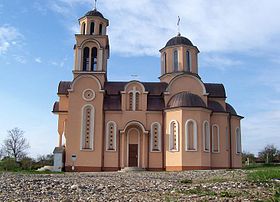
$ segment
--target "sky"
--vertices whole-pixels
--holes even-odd
[[[204,82],[223,83],[226,89],[228,102],[233,105],[238,113],[245,117],[242,121],[242,142],[244,151],[251,152],[256,154],[268,144],[273,144],[280,148],[280,27],[279,23],[280,15],[280,0],[212,0],[143,0],[139,1],[123,0],[98,0],[97,7],[110,22],[109,33],[111,53],[108,66],[108,79],[112,81],[127,81],[135,79],[132,75],[138,75],[137,80],[146,81],[157,81],[160,74],[160,58],[159,49],[163,48],[168,40],[177,34],[177,20],[179,15],[181,19],[180,31],[182,35],[190,39],[200,50],[199,61],[199,73]],[[57,116],[51,113],[53,104],[58,98],[56,93],[59,80],[72,80],[73,58],[74,34],[79,32],[78,19],[88,11],[93,9],[94,0],[0,0],[0,7],[0,139],[1,143],[7,135],[7,131],[15,127],[22,129],[31,146],[28,152],[33,157],[43,154],[50,154],[58,143],[57,124]]]

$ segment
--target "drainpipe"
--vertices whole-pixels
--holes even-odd
[[[229,151],[230,155],[229,159],[230,163],[230,169],[232,169],[232,137],[231,122],[231,114],[229,113],[228,119],[229,133]]]
[[[105,122],[105,115],[104,106],[102,111],[103,115],[102,119],[103,117],[102,123],[103,121],[102,136],[102,150],[101,154],[102,152],[101,165],[101,171],[104,171],[104,155],[105,157],[104,150],[105,147],[104,146],[105,140],[104,142],[105,136],[105,127],[106,129]],[[103,103],[104,101],[104,95],[103,97]]]
[[[163,109],[162,114],[162,138],[161,136],[162,144],[162,169],[164,170],[166,169],[165,160],[165,151],[166,153],[165,148],[165,132],[166,134],[165,127],[166,129],[165,124],[165,113]]]

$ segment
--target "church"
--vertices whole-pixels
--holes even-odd
[[[76,41],[74,48],[74,57],[73,81],[60,81],[57,94],[59,98],[53,107],[53,113],[58,115],[58,144],[54,151],[55,159],[54,166],[65,171],[85,172],[116,171],[131,167],[151,171],[176,171],[200,169],[218,169],[241,168],[241,135],[240,122],[243,117],[237,114],[235,110],[226,100],[227,96],[223,84],[215,83],[204,83],[198,73],[198,59],[199,49],[188,38],[178,35],[170,39],[160,51],[161,57],[161,75],[159,75],[159,82],[143,82],[135,80],[119,82],[109,81],[107,77],[107,65],[110,55],[110,46],[107,31],[110,21],[95,9],[88,12],[79,19],[80,33],[75,35]]]

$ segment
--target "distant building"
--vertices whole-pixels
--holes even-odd
[[[58,115],[59,148],[65,147],[65,167],[67,171],[71,171],[73,164],[75,171],[116,171],[126,167],[137,167],[149,170],[162,170],[175,171],[196,169],[241,168],[241,145],[240,122],[242,117],[238,115],[232,106],[226,102],[226,93],[223,84],[203,83],[198,73],[198,48],[188,39],[179,34],[168,41],[165,47],[160,50],[161,56],[161,71],[160,82],[142,82],[138,81],[122,82],[107,81],[107,61],[109,57],[109,41],[107,33],[109,22],[97,9],[88,12],[84,17],[79,19],[80,25],[80,34],[76,34],[75,54],[74,75],[73,81],[61,81],[58,88],[59,101],[54,104],[53,112]]]

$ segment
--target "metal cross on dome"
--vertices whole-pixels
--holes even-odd
[[[179,15],[178,17],[177,27],[178,29],[178,34],[180,37],[180,23],[181,19]]]

